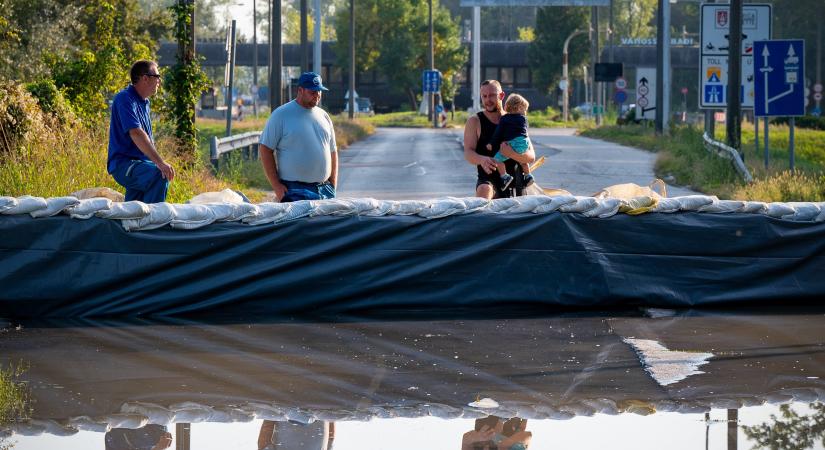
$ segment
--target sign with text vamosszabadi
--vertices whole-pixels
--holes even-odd
[[[460,7],[499,7],[522,6],[610,6],[610,0],[460,0]]]

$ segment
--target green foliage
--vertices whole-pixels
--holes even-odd
[[[63,125],[72,124],[76,122],[76,117],[72,108],[61,91],[56,86],[53,80],[49,79],[45,79],[25,85],[26,90],[36,99],[41,110]]]
[[[23,364],[7,367],[0,367],[0,425],[5,425],[17,421],[25,420],[31,415],[31,409],[29,405],[29,394],[24,383],[19,381],[19,377],[25,372],[26,368]],[[0,440],[0,449],[3,444]]]
[[[543,7],[538,9],[536,21],[535,39],[530,45],[528,52],[528,57],[533,76],[534,86],[542,92],[548,92],[556,86],[562,75],[561,68],[563,57],[563,45],[566,38],[576,30],[589,30],[589,8],[581,7]],[[589,62],[589,43],[586,35],[575,37],[570,41],[568,50],[570,74],[576,73],[582,65]]]
[[[29,139],[32,134],[36,132],[37,118],[40,114],[37,102],[22,86],[12,82],[0,82],[0,161],[14,152]]]
[[[656,29],[656,16],[658,5],[658,0],[614,0],[614,31],[619,38],[625,37],[630,38],[640,38],[655,37]]]
[[[781,418],[772,413],[770,417],[771,422],[766,422],[753,426],[742,426],[743,430],[748,439],[755,442],[754,448],[766,448],[774,450],[799,450],[813,448],[818,445],[825,445],[825,403],[813,403],[808,405],[813,413],[809,415],[801,415],[792,409],[791,405],[785,404],[780,406]]]
[[[164,76],[164,95],[161,104],[161,110],[169,121],[173,123],[177,154],[183,157],[188,156],[190,160],[195,161],[198,141],[195,123],[195,105],[203,91],[211,85],[211,81],[203,71],[199,63],[190,55],[178,55],[178,62],[171,68],[167,70]],[[190,48],[191,38],[189,31],[191,27],[191,16],[195,6],[194,3],[184,4],[177,3],[169,8],[173,12],[176,22],[175,35],[180,46],[186,49]]]
[[[392,89],[405,93],[411,98],[411,105],[415,107],[414,95],[420,88],[422,70],[429,67],[429,30],[428,3],[424,0],[363,0],[356,4],[355,36],[356,46],[356,71],[365,72],[374,69],[387,78]],[[444,98],[453,98],[457,85],[452,81],[455,74],[462,70],[467,60],[467,50],[461,45],[458,24],[450,15],[449,11],[434,0],[433,6],[434,50],[435,68],[441,71],[445,81],[441,91]],[[350,15],[348,7],[339,11],[335,18],[338,39],[334,45],[341,67],[349,68]]]

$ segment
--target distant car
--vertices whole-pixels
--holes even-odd
[[[355,114],[364,114],[370,116],[374,116],[375,113],[373,109],[373,106],[369,98],[363,97],[359,97],[355,99]],[[349,112],[349,101],[347,100],[345,104],[344,112]]]

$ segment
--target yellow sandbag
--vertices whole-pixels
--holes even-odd
[[[655,208],[659,201],[659,199],[648,196],[641,196],[637,197],[634,197],[630,199],[622,199],[622,204],[619,209],[619,212],[631,215],[637,215],[646,213]]]
[[[640,186],[634,183],[629,183],[619,184],[607,187],[594,194],[593,197],[600,198],[607,198],[609,197],[627,200],[637,197],[647,196],[656,199],[667,197],[667,192],[665,183],[660,179],[655,179],[646,187]],[[654,190],[654,187],[658,187],[661,193]]]

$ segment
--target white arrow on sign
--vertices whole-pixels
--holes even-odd
[[[773,71],[772,67],[768,65],[768,61],[770,53],[767,44],[763,49],[762,55],[763,57],[763,65],[765,66],[759,69],[764,75],[765,105],[764,107],[766,115],[769,111],[769,103],[788,95],[794,92],[794,84],[789,83],[789,89],[771,98],[768,97],[769,90],[768,85],[768,81],[769,73]],[[797,58],[792,44],[789,46],[786,62],[791,63],[798,62],[798,56]]]

